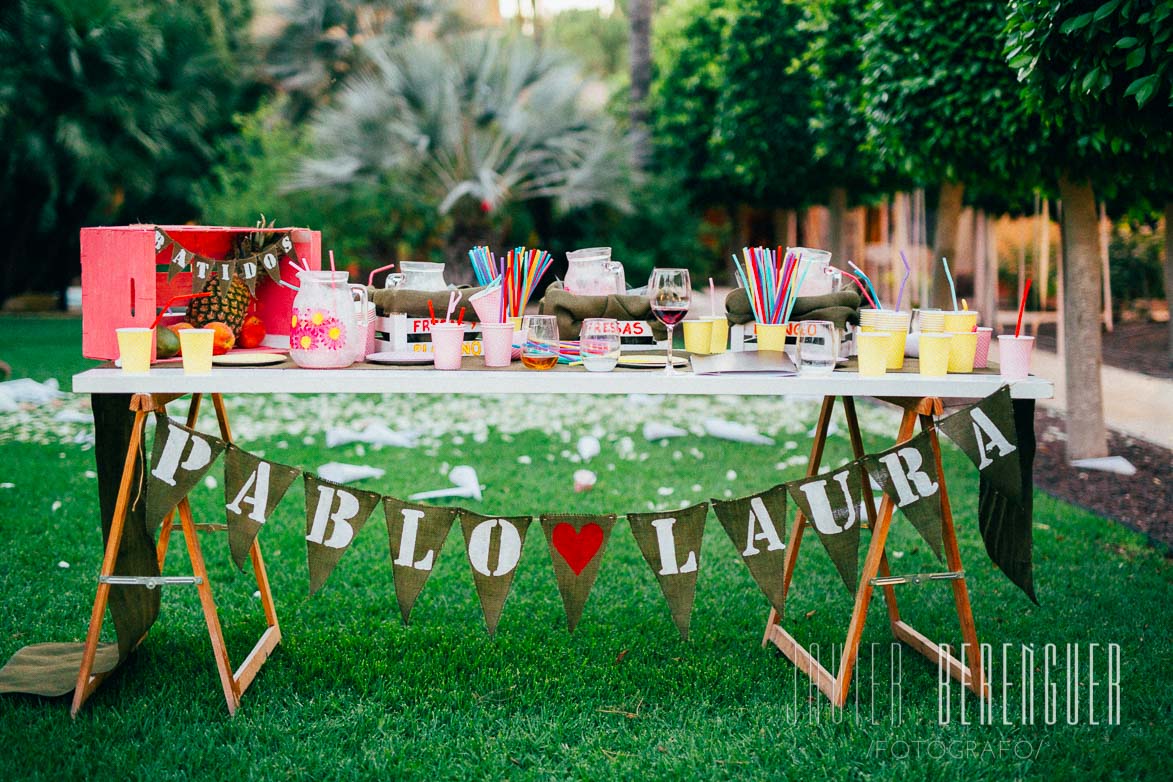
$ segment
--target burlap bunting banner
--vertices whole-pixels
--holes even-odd
[[[819,538],[849,591],[854,595],[858,587],[858,553],[861,528],[867,513],[863,505],[863,482],[867,479],[859,460],[832,471],[787,484],[790,494],[807,520],[813,525]]]
[[[325,480],[309,473],[304,473],[305,491],[307,555],[311,595],[320,589],[382,498],[379,494],[355,489]]]
[[[301,471],[295,468],[262,459],[229,443],[225,455],[224,477],[225,511],[231,556],[238,569],[242,570],[252,545],[260,530]]]
[[[996,491],[1015,502],[1022,501],[1022,484],[1011,396],[1008,385],[1004,387],[972,406],[963,409],[939,421],[938,428],[952,440],[970,459],[979,471],[981,478],[990,481]]]
[[[540,522],[547,541],[557,584],[565,609],[569,632],[573,632],[582,615],[585,605],[598,574],[603,556],[616,520],[616,515],[569,515],[554,514],[540,516]]]
[[[786,511],[786,486],[781,484],[758,494],[729,501],[711,500],[716,515],[757,584],[777,612],[782,615],[784,603],[783,576],[786,557],[785,529]]]
[[[494,635],[519,562],[526,532],[533,518],[529,516],[515,517],[485,516],[461,509],[460,522],[466,545],[466,553],[473,572],[474,581],[489,634]]]
[[[157,413],[155,435],[147,486],[147,528],[153,536],[163,520],[192,489],[211,467],[226,445],[224,441],[201,433],[173,421],[163,413]]]
[[[283,233],[255,254],[248,257],[222,260],[207,258],[185,248],[160,228],[156,226],[154,233],[155,252],[160,253],[170,247],[167,277],[169,282],[180,272],[192,271],[193,292],[203,292],[211,279],[216,278],[221,292],[226,293],[230,287],[233,277],[239,275],[248,287],[251,293],[255,293],[255,287],[259,274],[263,271],[276,283],[280,278],[280,261],[286,257],[292,257],[294,249],[291,233]]]
[[[629,526],[641,552],[656,576],[669,607],[672,618],[683,640],[687,641],[701,554],[701,545],[708,506],[707,502],[679,510],[650,513],[628,514]]]
[[[386,495],[382,500],[387,525],[396,597],[403,623],[407,625],[414,604],[429,577],[458,512],[456,508],[426,506],[405,502]]]
[[[864,461],[869,471],[886,494],[910,521],[938,558],[942,561],[943,516],[935,457],[928,434],[923,433],[880,454],[864,456]]]

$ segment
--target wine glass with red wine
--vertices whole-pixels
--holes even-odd
[[[684,319],[689,308],[691,296],[691,284],[688,270],[677,268],[657,268],[653,270],[649,283],[648,290],[652,314],[667,327],[668,339],[665,375],[677,375],[673,363],[673,336],[674,326]]]

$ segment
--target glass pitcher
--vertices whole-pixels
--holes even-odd
[[[803,284],[795,295],[804,297],[825,295],[832,292],[837,288],[836,281],[833,277],[834,268],[830,264],[832,254],[828,251],[818,249],[802,247],[787,247],[787,255],[797,255],[800,259],[800,265],[796,268],[794,273],[795,279],[803,279]]]
[[[445,263],[403,261],[399,265],[402,272],[388,275],[385,282],[385,288],[424,291],[440,291],[447,290],[447,284],[444,277]]]
[[[569,267],[564,283],[564,288],[568,293],[587,296],[601,296],[626,293],[625,275],[622,264],[611,260],[611,247],[600,247],[572,251],[567,253]]]
[[[369,306],[366,286],[349,284],[347,272],[305,271],[298,273],[300,288],[293,302],[290,337],[290,358],[299,366],[309,368],[343,368],[349,366],[364,355],[366,338],[366,322],[360,323],[356,314],[355,301],[360,303],[360,311],[365,312]]]

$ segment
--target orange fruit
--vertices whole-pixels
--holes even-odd
[[[255,315],[249,315],[245,319],[237,335],[237,345],[242,348],[254,348],[260,346],[266,334],[266,330],[263,321]]]
[[[205,328],[213,330],[215,332],[213,336],[213,355],[221,355],[226,353],[234,347],[235,343],[235,336],[232,329],[225,323],[217,321],[213,321],[205,325]]]

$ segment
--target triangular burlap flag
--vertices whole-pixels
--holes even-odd
[[[273,282],[277,282],[281,279],[280,260],[278,253],[271,250],[262,253],[258,256],[261,267],[269,276]]]
[[[1004,387],[972,406],[963,409],[939,421],[938,428],[960,447],[979,470],[981,478],[990,482],[997,492],[1017,503],[1022,499],[1022,482],[1019,461],[1018,439],[1009,387]]]
[[[784,602],[783,578],[786,556],[785,528],[786,512],[786,486],[779,485],[758,494],[729,501],[712,500],[714,511],[757,584],[777,612],[782,615]]]
[[[629,525],[642,554],[655,574],[669,606],[672,618],[683,640],[687,640],[700,561],[702,538],[709,503],[701,503],[681,510],[650,513],[628,514]]]
[[[296,468],[262,459],[229,443],[225,457],[225,511],[231,556],[237,567],[242,570],[255,538],[300,472]]]
[[[854,595],[858,588],[858,555],[861,527],[865,518],[863,506],[863,482],[866,478],[860,461],[855,461],[832,471],[787,484],[789,492],[807,521],[812,525],[848,590]]]
[[[494,635],[520,558],[526,532],[532,520],[531,516],[515,517],[485,516],[461,509],[460,522],[466,546],[466,551],[489,635]]]
[[[459,512],[456,508],[436,507],[405,502],[385,495],[382,499],[388,531],[396,597],[403,622],[408,623],[412,608],[430,575],[455,518]]]
[[[220,261],[214,262],[218,277],[218,288],[221,296],[227,296],[231,288],[232,282],[235,275],[236,261]]]
[[[305,490],[307,555],[311,595],[321,588],[380,500],[380,495],[327,481],[307,472],[304,476]]]
[[[258,263],[252,259],[241,261],[238,265],[239,275],[249,289],[250,294],[254,295],[258,277]]]
[[[549,549],[557,584],[565,609],[569,632],[573,632],[582,615],[585,605],[598,574],[602,559],[616,519],[615,515],[554,515],[541,515],[540,521]]]
[[[198,256],[194,256],[191,264],[192,270],[192,274],[193,292],[200,293],[204,291],[214,271],[214,261]]]
[[[865,456],[864,461],[869,472],[886,494],[910,521],[938,558],[942,559],[943,518],[936,461],[928,434],[924,432],[913,438],[879,454]]]
[[[172,243],[172,250],[167,273],[168,282],[172,280],[176,274],[187,271],[191,266],[194,255],[177,244]],[[162,249],[159,245],[160,232],[156,231],[155,243],[157,252]]]
[[[162,413],[156,413],[155,437],[147,483],[147,528],[153,535],[164,519],[209,470],[226,445],[221,439],[195,431],[173,421]]]
[[[1011,402],[1018,449],[1018,462],[1022,492],[1021,500],[1017,502],[1000,493],[982,472],[979,486],[979,505],[978,516],[979,530],[989,556],[996,566],[1034,602],[1038,603],[1033,584],[1033,468],[1036,446],[1034,427],[1035,401],[1027,399],[1016,399]]]

